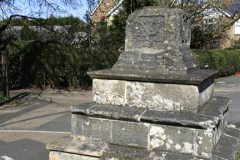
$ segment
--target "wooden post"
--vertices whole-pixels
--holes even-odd
[[[8,55],[7,51],[5,51],[6,57],[5,55],[6,61],[5,65],[6,63],[6,71],[5,69],[6,73],[5,71],[6,77],[6,88],[7,98],[10,98],[9,87],[9,80],[8,67]]]
[[[4,88],[4,97],[5,95],[8,99],[10,97],[9,90],[9,83],[8,68],[8,56],[6,51],[2,51],[3,65],[4,80],[5,87]]]

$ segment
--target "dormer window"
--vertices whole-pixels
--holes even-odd
[[[208,24],[214,24],[215,20],[216,19],[205,19],[205,23]]]

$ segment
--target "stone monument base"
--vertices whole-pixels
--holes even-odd
[[[144,159],[144,157],[148,159],[170,159],[176,156],[186,160],[196,157],[207,159],[212,159],[214,154],[223,149],[221,145],[226,145],[225,141],[229,139],[232,145],[239,141],[240,131],[228,128],[227,127],[225,135],[223,132],[227,125],[229,99],[221,97],[212,97],[202,110],[197,114],[163,111],[155,111],[108,105],[102,105],[94,103],[88,103],[77,105],[72,107],[72,132],[71,137],[63,139],[57,140],[47,145],[47,149],[51,150],[50,155],[50,160],[81,159],[119,159],[123,158]],[[237,133],[234,141],[234,136],[228,137],[232,130]],[[235,152],[231,154],[237,154]]]
[[[184,10],[173,8],[146,7],[133,13],[127,18],[126,25],[125,51],[121,54],[118,60],[111,69],[97,71],[93,71],[88,73],[93,80],[93,103],[86,103],[72,107],[72,132],[69,138],[57,140],[47,145],[47,147],[50,151],[50,160],[65,160],[69,159],[74,160],[78,159],[87,160],[122,160],[126,159],[153,160],[179,160],[202,159],[222,159],[234,160],[236,152],[236,147],[239,142],[239,130],[234,129],[227,127],[229,99],[220,97],[213,97],[214,85],[214,75],[219,71],[209,70],[201,70],[200,65],[196,60],[194,54],[190,51],[191,33],[191,21],[187,14]]]
[[[240,134],[240,130],[238,129],[227,126],[218,143],[215,150],[212,154],[210,158],[206,158],[194,156],[193,155],[162,151],[154,151],[143,149],[110,144],[105,143],[101,142],[96,142],[67,137],[66,138],[62,138],[51,143],[46,146],[50,150],[49,159],[50,160],[109,160],[131,159],[144,160],[194,160],[220,160],[225,159],[230,160],[234,160],[237,152],[237,147],[239,143]]]

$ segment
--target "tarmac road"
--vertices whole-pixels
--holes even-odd
[[[48,160],[49,150],[46,150],[46,144],[56,139],[66,136],[70,136],[71,126],[71,117],[70,106],[77,104],[88,102],[92,101],[91,91],[75,91],[53,90],[49,89],[44,91],[38,90],[23,90],[11,91],[10,96],[18,96],[22,100],[20,104],[15,105],[11,106],[0,106],[0,160]]]
[[[230,104],[229,111],[229,118],[228,122],[229,124],[233,124],[238,128],[240,128],[240,77],[229,77],[216,82],[215,83],[214,96],[220,96],[227,97],[232,100],[232,103]]]
[[[46,150],[46,144],[58,138],[70,135],[71,127],[71,120],[70,105],[78,104],[92,101],[92,95],[91,91],[77,91],[55,90],[49,89],[47,90],[21,90],[11,91],[11,96],[18,96],[22,101],[21,103],[13,106],[0,106],[0,160],[48,160],[49,150]],[[240,77],[229,77],[216,82],[215,83],[215,89],[214,96],[223,96],[232,99],[232,102],[229,109],[229,124],[233,124],[240,128]]]

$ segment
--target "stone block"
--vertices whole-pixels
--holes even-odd
[[[73,114],[72,115],[72,129],[71,127],[72,136],[77,137],[78,137],[95,141],[106,142],[112,142],[111,137],[111,121],[107,120],[108,119],[94,118],[81,115]]]
[[[218,121],[219,120],[221,120],[222,116],[220,118],[219,115],[223,115],[223,114],[228,108],[231,102],[232,101],[228,98],[222,97],[213,97],[204,107],[199,113],[199,115],[208,115],[214,117],[219,117]]]
[[[234,160],[236,156],[237,150],[237,146],[239,143],[239,139],[237,139],[237,138],[226,135],[222,135],[214,152],[212,157],[214,157],[211,159],[215,160],[224,159],[230,160]]]
[[[73,114],[72,117],[72,130],[72,136],[75,137],[83,139],[96,141],[116,144],[144,148],[148,148],[148,127],[146,126],[142,123],[134,122],[120,121],[108,119],[89,117],[82,115]]]
[[[125,91],[126,83],[125,81],[111,80],[93,79],[93,90],[92,88],[93,96],[93,102],[99,103],[102,104],[121,105],[125,106]]]
[[[179,127],[167,126],[161,125],[163,126],[156,125],[152,125],[151,124],[149,133],[150,139],[150,149],[157,150],[167,151],[171,151],[185,153],[189,154],[193,153],[194,149],[194,142],[193,140],[196,134],[196,130],[187,128]]]
[[[183,160],[218,160],[223,159],[234,160],[237,152],[237,147],[239,143],[239,134],[240,130],[236,128],[231,128],[227,127],[226,132],[222,135],[216,148],[208,157],[200,157],[203,155],[181,154],[183,153],[171,152],[160,151],[154,150],[150,150],[133,147],[129,147],[120,145],[116,145],[89,141],[85,140],[81,140],[76,138],[62,138],[51,143],[47,145],[47,149],[50,149],[49,160],[63,160],[70,159],[75,160],[79,159],[88,160],[98,160],[102,159],[109,160],[130,159],[141,160],[176,160],[174,159]],[[163,138],[165,134],[161,134]]]
[[[225,127],[227,128],[224,130],[224,134],[228,136],[234,137],[239,140],[240,140],[240,129],[238,128]]]
[[[199,130],[199,132],[197,134],[195,142],[196,142],[195,145],[196,150],[195,151],[193,154],[196,155],[203,157],[210,158],[213,151],[214,146],[216,145],[215,141],[216,135],[216,133],[214,129],[210,129],[206,130]]]
[[[108,147],[106,143],[99,142],[95,142],[83,140],[76,138],[65,137],[56,140],[48,144],[47,143],[46,149],[53,151],[63,152],[62,153],[66,152],[74,154],[96,157],[101,157],[103,154],[103,150]]]
[[[228,108],[230,100],[222,97],[212,97],[209,102],[205,105],[204,109],[199,114],[183,113],[179,112],[159,111],[140,109],[132,107],[127,107],[111,105],[98,104],[94,103],[85,103],[78,105],[72,106],[71,109],[72,113],[91,116],[92,117],[100,117],[108,119],[116,119],[126,121],[130,121],[145,122],[157,124],[187,127],[191,128],[202,129],[214,128],[221,123],[222,129],[223,131],[227,124]],[[211,104],[215,103],[222,104],[217,106]],[[206,112],[206,110],[213,111],[211,112]],[[216,112],[213,112],[215,108]],[[221,133],[218,134],[221,135]]]
[[[167,125],[174,126],[179,126],[191,128],[206,129],[211,128],[215,128],[219,121],[216,121],[216,117],[213,117],[205,115],[192,114],[176,112],[160,111],[154,111],[148,110],[142,114],[141,119],[140,117],[141,122],[147,122],[157,124]]]
[[[161,151],[163,152],[147,150],[143,149],[130,147],[115,145],[109,144],[107,148],[104,150],[103,155],[104,159],[107,160],[134,160],[132,159],[139,160],[165,160],[165,155],[166,157],[167,152]]]
[[[113,139],[112,143],[114,144],[118,144],[127,146],[131,146],[144,148],[148,148],[148,127],[141,123],[118,121],[112,121],[112,139]]]
[[[50,151],[49,158],[49,160],[101,160],[101,158],[87,156],[75,154],[62,152],[54,151]]]
[[[209,158],[211,157],[211,154],[215,149],[223,133],[226,126],[226,125],[228,114],[227,110],[222,116],[222,118],[214,128],[209,128],[205,130],[199,130],[196,139],[196,144],[195,142],[196,151],[194,154],[194,155],[201,156]]]
[[[89,117],[82,115],[73,114],[73,120],[77,121],[73,124],[76,124],[72,130],[72,138],[78,138],[84,140],[96,141],[139,148],[160,151],[173,151],[178,153],[182,153],[189,154],[201,157],[210,158],[211,155],[220,137],[219,134],[223,132],[222,129],[224,124],[219,122],[217,125],[211,124],[208,128],[204,129],[200,129],[199,127],[194,128],[194,126],[190,127],[186,127],[176,126],[174,122],[170,125],[157,124],[138,122],[132,122],[116,120],[99,118],[95,117]],[[76,131],[75,126],[80,126],[82,132]]]
[[[122,80],[137,81],[146,82],[161,83],[176,84],[180,84],[187,85],[185,84],[192,85],[196,85],[198,86],[203,83],[203,81],[207,80],[207,79],[212,77],[220,71],[215,70],[211,70],[201,69],[197,70],[186,75],[181,75],[165,74],[161,74],[147,73],[139,72],[119,71],[115,71],[112,69],[103,69],[105,70],[100,70],[88,72],[87,73],[91,78],[96,79],[105,79]]]
[[[166,156],[164,160],[211,160],[208,158],[198,157],[196,156],[184,154],[174,153],[170,153],[166,154]]]
[[[116,80],[93,79],[93,102],[96,102],[98,104],[106,104],[117,105],[136,108],[153,110],[160,111],[174,111],[190,113],[197,114],[210,99],[213,94],[214,85],[213,81],[213,77],[206,80],[208,84],[203,83],[198,86],[194,85],[184,85],[174,84],[158,83],[140,82]]]
[[[109,119],[115,119],[133,121],[140,121],[140,119],[141,115],[146,111],[144,110],[120,106],[111,105],[107,105],[92,103],[83,103],[83,104],[72,106],[71,109],[72,113],[76,113],[84,115],[87,115],[95,117],[101,117]]]

